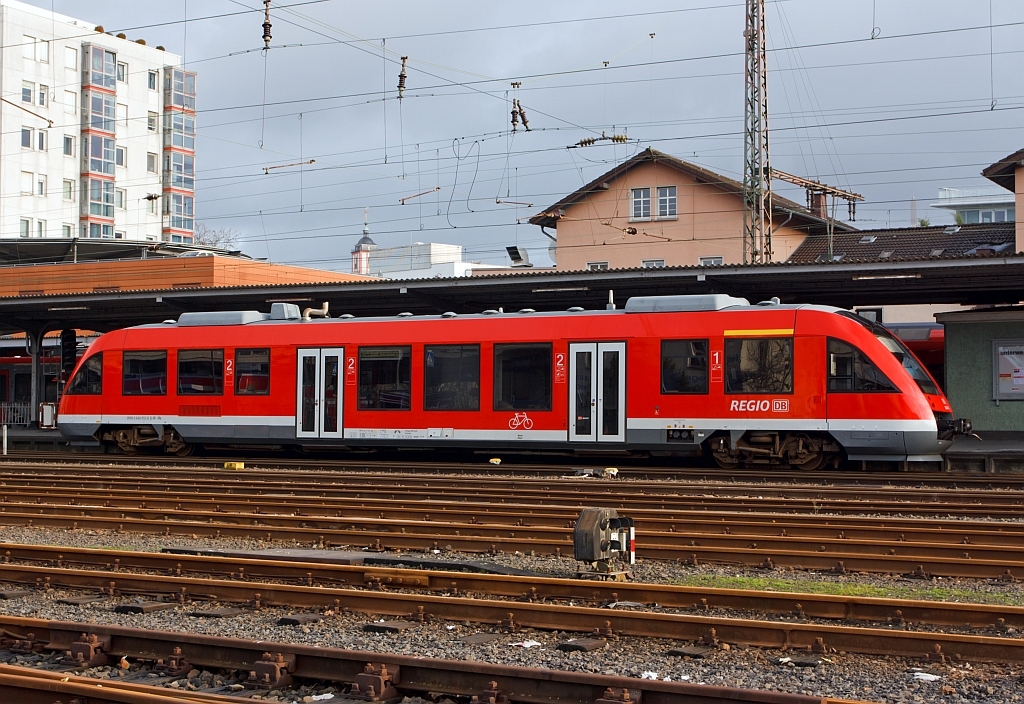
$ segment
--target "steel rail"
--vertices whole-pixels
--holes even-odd
[[[688,640],[718,638],[724,642],[776,649],[817,649],[913,657],[951,657],[977,661],[1024,662],[1024,639],[820,624],[583,607],[531,602],[518,602],[460,597],[237,581],[12,565],[3,565],[5,581],[118,594],[164,594],[183,603],[195,599],[274,606],[298,606],[422,620],[439,619],[572,632],[609,632],[621,635]]]
[[[374,499],[404,502],[421,500],[425,497],[478,504],[485,503],[532,502],[538,505],[587,506],[615,506],[628,505],[642,510],[663,509],[673,506],[687,505],[743,512],[760,511],[819,513],[827,514],[930,515],[1011,519],[1024,519],[1024,501],[1019,494],[1000,492],[995,497],[972,492],[970,502],[920,501],[884,501],[867,498],[834,499],[826,498],[767,498],[755,490],[739,496],[720,496],[717,488],[693,489],[688,493],[651,494],[642,490],[632,491],[628,482],[590,482],[588,487],[575,486],[573,490],[563,487],[560,491],[537,489],[525,490],[512,488],[487,491],[468,488],[463,490],[457,485],[475,486],[478,482],[465,478],[448,478],[446,486],[434,487],[378,484],[362,488],[356,485],[309,484],[309,489],[298,483],[261,481],[248,484],[230,484],[226,478],[220,481],[188,482],[194,489],[231,495],[240,489],[257,495],[270,497],[343,495],[353,499]],[[16,489],[42,488],[74,490],[86,488],[110,489],[114,481],[94,477],[80,480],[38,480],[14,485]],[[137,477],[120,484],[155,492],[181,491],[182,482],[169,482]]]
[[[48,505],[77,507],[84,511],[91,507],[166,510],[184,512],[271,513],[317,517],[402,520],[461,523],[480,525],[569,527],[575,520],[578,512],[569,507],[504,504],[466,507],[465,503],[423,500],[397,505],[391,500],[354,499],[231,494],[229,499],[222,494],[188,492],[183,489],[154,495],[153,491],[81,489],[74,491],[58,491],[36,488],[22,488],[0,485],[0,506],[39,506],[44,495]],[[960,543],[968,545],[1024,545],[1024,525],[1004,522],[955,520],[951,521],[868,517],[832,517],[789,515],[782,519],[778,514],[745,514],[741,517],[732,512],[720,512],[660,509],[637,511],[623,504],[619,509],[634,518],[639,530],[691,533],[722,532],[753,537],[789,536],[811,538],[836,538],[893,541]]]
[[[43,507],[37,512],[13,512],[0,509],[0,525],[137,532],[154,534],[289,540],[331,546],[346,546],[376,550],[454,550],[470,552],[533,551],[545,554],[568,555],[572,547],[572,535],[565,529],[537,538],[537,529],[525,530],[515,527],[502,536],[491,526],[486,535],[475,535],[479,526],[467,525],[454,531],[448,526],[431,522],[415,523],[416,531],[352,530],[349,519],[317,520],[268,514],[174,513],[141,510],[148,516],[134,516],[120,510],[90,508],[79,516],[69,515],[65,507]],[[802,550],[795,544],[752,542],[745,536],[710,535],[690,537],[669,533],[669,540],[645,542],[650,537],[642,535],[638,554],[649,559],[770,567],[981,578],[1024,578],[1024,564],[1019,549],[987,549],[996,559],[979,559],[972,546],[945,546],[945,556],[930,555],[943,546],[932,543],[877,543],[877,555],[846,551],[846,540],[812,541]],[[408,521],[398,528],[415,525]]]
[[[923,471],[882,472],[852,470],[831,470],[812,472],[775,469],[768,474],[763,470],[725,469],[714,466],[697,467],[644,465],[628,458],[567,458],[563,464],[517,463],[513,460],[499,465],[486,464],[479,453],[475,460],[411,461],[407,458],[381,459],[336,459],[311,454],[297,459],[278,455],[251,453],[244,456],[224,454],[183,458],[157,455],[140,457],[117,454],[78,452],[13,452],[0,460],[0,467],[37,467],[44,464],[136,468],[168,466],[186,470],[220,470],[226,461],[237,461],[263,470],[341,471],[363,473],[391,473],[450,474],[455,471],[492,476],[538,476],[563,475],[580,469],[601,469],[615,464],[621,477],[663,480],[774,483],[877,485],[909,485],[945,487],[954,484],[962,487],[977,486],[985,488],[1023,488],[1024,474],[1003,473],[999,474]]]
[[[295,490],[297,482],[314,482],[315,490],[356,491],[430,491],[472,496],[515,491],[528,495],[573,497],[586,492],[591,485],[613,483],[623,495],[655,500],[660,497],[705,497],[710,492],[713,498],[745,498],[754,493],[760,498],[813,501],[846,501],[879,502],[879,496],[894,504],[905,502],[961,505],[966,490],[959,487],[860,487],[789,484],[693,482],[689,481],[604,480],[570,475],[556,478],[431,475],[404,473],[355,473],[291,471],[286,472],[249,468],[243,472],[219,470],[168,470],[164,468],[143,468],[130,471],[110,472],[111,468],[98,465],[90,470],[103,471],[103,475],[87,474],[78,469],[68,472],[38,473],[0,473],[0,480],[9,481],[17,477],[26,477],[37,483],[41,481],[64,482],[84,481],[95,484],[109,478],[123,482],[144,481],[160,486],[174,486],[186,481],[195,486],[220,487],[226,479],[234,486]],[[972,489],[969,493],[975,504],[1022,506],[1020,493],[1001,489]]]
[[[197,704],[225,704],[232,702],[237,703],[239,698],[181,690],[171,690],[158,687],[118,681],[110,678],[99,679],[84,677],[57,672],[0,664],[0,688],[6,700],[22,704],[53,704],[60,701],[55,695],[71,697],[71,701],[92,704],[174,704],[182,702],[193,702]]]
[[[909,622],[943,626],[1000,627],[1024,627],[1024,607],[836,595],[696,587],[630,582],[615,582],[447,571],[439,569],[416,569],[302,560],[303,554],[290,559],[265,553],[259,556],[201,555],[9,544],[0,544],[0,578],[4,580],[9,563],[40,563],[47,567],[111,570],[149,570],[177,576],[255,580],[285,580],[307,586],[339,586],[495,596],[532,601],[571,601],[595,605],[624,602],[700,611],[715,608],[793,615],[800,617],[891,623]]]
[[[325,648],[294,644],[251,641],[178,632],[154,631],[84,623],[46,621],[38,619],[0,617],[0,629],[26,640],[31,632],[35,640],[51,650],[66,650],[84,634],[96,635],[105,645],[104,653],[143,659],[167,658],[176,647],[188,662],[199,666],[251,671],[267,652],[281,655],[287,666],[287,674],[296,678],[340,682],[357,682],[369,666],[384,665],[397,692],[413,694],[437,693],[468,697],[496,689],[509,700],[526,704],[591,704],[608,695],[619,698],[625,689],[629,700],[652,704],[734,704],[741,701],[756,704],[844,704],[844,700],[778,692],[609,676],[585,673],[504,666],[478,662],[440,660],[401,655]]]

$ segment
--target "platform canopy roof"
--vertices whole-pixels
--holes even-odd
[[[103,292],[0,298],[0,332],[71,327],[101,331],[177,318],[182,312],[220,310],[268,310],[273,302],[293,302],[302,307],[317,307],[326,300],[333,316],[348,313],[359,316],[394,315],[403,312],[437,315],[447,311],[472,314],[489,308],[555,310],[576,306],[604,309],[611,290],[620,308],[630,296],[719,293],[748,298],[752,302],[778,297],[786,303],[816,303],[845,307],[894,304],[1003,304],[1024,301],[1024,253],[986,253],[951,257],[940,256],[860,262],[820,262],[564,272],[552,270],[495,274],[452,279],[382,280],[186,289]]]

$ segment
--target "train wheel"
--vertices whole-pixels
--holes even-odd
[[[180,447],[172,453],[178,457],[186,457],[190,456],[194,453],[195,447],[192,443],[185,443]]]
[[[721,437],[714,440],[712,446],[712,456],[719,467],[726,469],[734,469],[740,465],[740,459],[739,455],[731,450],[726,439]]]
[[[803,433],[786,438],[786,457],[791,467],[802,470],[811,471],[819,470],[826,464],[827,456],[822,447],[821,442]]]

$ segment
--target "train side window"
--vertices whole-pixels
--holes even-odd
[[[86,360],[72,379],[65,394],[72,395],[98,395],[102,393],[102,367],[103,353],[99,352]]]
[[[494,410],[552,410],[552,346],[549,342],[539,344],[495,344],[494,349]]]
[[[829,377],[828,388],[829,392],[898,392],[897,388],[875,365],[862,351],[846,342],[833,338],[828,338],[828,353]]]
[[[749,339],[726,339],[725,344],[726,368],[725,389],[726,393],[793,393],[793,338],[751,338]]]
[[[479,410],[480,398],[480,345],[431,345],[424,348],[424,410]]]
[[[362,410],[407,410],[411,408],[411,346],[393,346],[389,347],[359,347],[359,369],[358,408]]]
[[[224,371],[224,352],[221,348],[210,350],[178,350],[178,367],[177,382],[179,395],[223,395]]]
[[[123,356],[123,368],[122,373],[123,395],[167,395],[167,350],[147,350],[145,351],[124,351]]]
[[[661,394],[708,394],[708,340],[662,340],[661,345]]]
[[[270,348],[257,348],[255,349],[235,349],[235,395],[270,395]]]

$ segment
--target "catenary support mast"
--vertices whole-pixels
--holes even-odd
[[[769,263],[772,258],[772,205],[770,168],[765,20],[765,0],[746,0],[745,59],[745,127],[743,199],[745,208],[744,227],[744,263]]]

